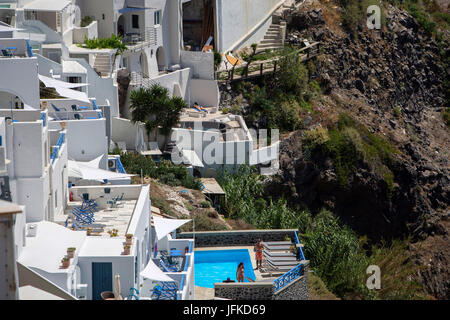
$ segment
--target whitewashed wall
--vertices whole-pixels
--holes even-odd
[[[284,0],[216,0],[216,24],[219,31],[218,38],[219,51],[224,52],[236,49],[246,44],[256,43],[263,39],[265,32],[270,24],[271,20],[271,14],[280,6],[284,3]],[[262,28],[262,31],[258,30]]]

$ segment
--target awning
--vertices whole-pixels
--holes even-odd
[[[68,176],[71,178],[77,178],[85,180],[98,180],[96,181],[110,180],[128,178],[135,175],[124,174],[98,168],[94,167],[90,164],[85,162],[79,162],[71,160],[68,160]]]
[[[204,167],[203,163],[202,162],[198,156],[195,151],[191,150],[182,150],[183,158],[183,163],[193,165],[191,166],[198,167]]]
[[[122,14],[132,12],[144,10],[151,9],[156,9],[154,8],[144,8],[130,7],[126,7],[128,8],[123,8],[118,11],[118,12]]]
[[[51,87],[55,88],[58,87],[70,89],[75,88],[88,86],[90,84],[84,83],[70,83],[59,80],[41,75],[39,75],[39,79],[44,83],[46,87]]]
[[[151,260],[150,260],[147,265],[141,273],[140,271],[140,275],[145,278],[148,279],[156,281],[167,282],[173,282],[174,280],[167,275]]]
[[[52,0],[36,0],[24,5],[23,9],[25,10],[42,11],[46,11],[59,12],[66,8],[67,6],[71,4],[71,1],[67,0],[60,0],[56,1]]]
[[[157,236],[157,240],[161,240],[163,238],[171,232],[177,229],[183,225],[191,221],[191,219],[167,219],[154,217],[153,219],[156,233]]]
[[[70,89],[78,87],[85,86],[88,84],[81,84],[79,83],[75,84],[69,83],[51,78],[39,74],[39,79],[44,83],[46,87],[50,87],[55,88],[59,95],[63,97],[68,98],[82,102],[87,103],[91,103],[86,93]]]

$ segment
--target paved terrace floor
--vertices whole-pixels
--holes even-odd
[[[108,231],[115,229],[118,230],[117,236],[121,237],[125,236],[130,221],[131,221],[137,200],[124,200],[119,202],[119,207],[115,208],[104,208],[94,214],[95,223],[94,221],[92,236],[109,237]],[[67,216],[71,216],[72,208],[75,206],[81,206],[81,201],[76,201],[74,202],[70,202],[69,205],[65,211],[65,214],[62,218],[66,220]],[[99,202],[100,208],[104,207]],[[72,226],[70,222],[68,226]],[[61,221],[61,216],[59,222]]]
[[[254,270],[256,282],[271,282],[277,278],[275,277],[271,278],[263,277],[260,271],[255,269],[256,265],[255,255],[253,251],[253,246],[231,246],[227,247],[208,247],[196,248],[195,251],[221,250],[233,250],[246,249],[248,250],[252,265]],[[207,288],[195,286],[195,300],[214,300],[214,288]]]

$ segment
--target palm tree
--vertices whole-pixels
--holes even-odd
[[[145,127],[150,141],[150,135],[153,130],[157,138],[158,129],[160,126],[162,132],[166,137],[164,145],[167,143],[167,137],[170,133],[173,127],[178,123],[182,109],[187,107],[187,106],[183,99],[179,97],[170,98],[168,89],[163,87],[158,84],[154,84],[149,88],[141,88],[132,92],[130,98],[130,105],[132,122],[135,123],[140,122],[145,123]]]

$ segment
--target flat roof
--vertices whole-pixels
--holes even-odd
[[[124,250],[123,245],[125,239],[121,237],[120,238],[90,237],[92,236],[86,238],[86,240],[79,254],[79,257],[112,257],[121,256]]]
[[[75,61],[71,61],[63,60],[62,63],[62,68],[64,73],[84,74],[87,74],[87,69],[82,66],[79,62]]]
[[[14,203],[2,200],[0,200],[0,216],[2,215],[6,215],[17,214],[22,213],[22,210],[20,206]]]
[[[24,10],[43,11],[61,11],[67,7],[69,4],[70,6],[71,1],[67,0],[60,0],[56,1],[52,0],[36,0],[29,3],[25,4],[23,8]]]
[[[220,185],[215,178],[201,178],[200,180],[205,187],[206,188],[202,190],[202,193],[209,194],[217,194],[224,195],[225,193],[223,189],[222,189]]]
[[[81,248],[86,238],[86,233],[73,231],[58,224],[51,222],[44,221],[36,223],[29,223],[26,225],[28,231],[30,226],[34,226],[35,236],[26,235],[26,245],[22,250],[18,260],[22,264],[28,267],[39,269],[49,273],[67,273],[67,269],[61,269],[61,260],[67,253],[67,248],[74,247],[78,250]]]

